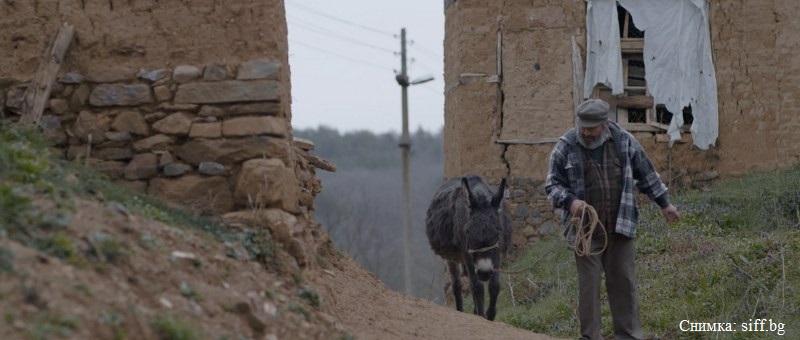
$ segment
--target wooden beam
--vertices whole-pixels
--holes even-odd
[[[502,140],[497,140],[493,143],[499,144],[512,145],[518,144],[529,145],[545,144],[556,143],[558,140],[558,138],[542,138],[537,140],[514,139]]]
[[[573,113],[583,100],[584,96],[583,91],[584,73],[580,47],[576,41],[575,36],[571,36],[572,54],[572,83]]]
[[[620,48],[622,53],[641,53],[643,49],[643,45],[644,39],[642,38],[620,38]]]
[[[22,117],[20,121],[23,124],[38,124],[50,95],[52,86],[56,79],[61,64],[74,35],[74,26],[64,23],[59,29],[55,39],[50,50],[46,52],[32,83],[26,90],[22,107]]]
[[[652,96],[617,96],[617,106],[622,108],[629,109],[652,109],[654,100]]]

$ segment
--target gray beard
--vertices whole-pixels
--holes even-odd
[[[577,139],[580,145],[589,150],[593,150],[601,146],[611,137],[610,132],[607,126],[606,128],[604,128],[599,137],[592,142],[587,144],[587,143],[579,132],[577,134]]]

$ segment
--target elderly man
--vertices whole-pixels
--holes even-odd
[[[676,208],[669,201],[666,187],[642,147],[634,137],[615,123],[608,121],[609,105],[600,99],[588,99],[576,109],[576,127],[569,130],[558,140],[550,157],[545,188],[550,202],[557,208],[563,209],[563,220],[567,226],[565,234],[571,245],[575,244],[576,230],[574,223],[568,223],[570,215],[582,217],[582,213],[587,206],[593,207],[597,214],[598,227],[587,238],[587,249],[576,252],[579,292],[578,312],[582,337],[586,339],[602,339],[601,332],[600,289],[601,271],[605,271],[605,280],[613,322],[615,339],[640,339],[644,337],[638,314],[638,300],[634,266],[634,241],[638,217],[634,191],[634,186],[661,207],[664,216],[668,222],[678,221],[680,216]]]

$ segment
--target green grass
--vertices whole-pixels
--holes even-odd
[[[667,225],[656,207],[648,203],[643,210],[637,241],[637,274],[639,289],[640,315],[646,335],[655,338],[717,338],[759,338],[776,335],[772,333],[741,332],[741,324],[754,319],[764,318],[783,323],[788,335],[800,329],[800,271],[796,264],[800,247],[800,165],[787,170],[722,181],[709,190],[686,192],[672,196],[672,200],[682,213],[682,222]],[[579,335],[577,316],[577,287],[574,257],[559,237],[539,241],[507,266],[508,271],[531,268],[517,274],[503,275],[503,288],[498,309],[498,320],[523,328],[560,337],[575,337]],[[677,325],[686,318],[694,322],[732,322],[738,333],[682,333]],[[606,294],[602,291],[602,333],[606,336],[614,335]]]
[[[28,332],[28,337],[32,339],[43,340],[57,338],[67,338],[71,336],[73,331],[77,330],[80,325],[79,320],[73,316],[61,314],[56,312],[45,311],[43,312],[39,312],[33,322],[29,327]]]
[[[152,327],[157,334],[159,339],[164,340],[190,340],[201,339],[203,338],[199,332],[197,326],[185,320],[176,318],[169,315],[161,315],[152,323]]]

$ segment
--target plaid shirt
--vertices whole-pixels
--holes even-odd
[[[630,238],[635,238],[639,215],[635,200],[634,186],[663,208],[669,204],[667,190],[655,168],[638,141],[629,133],[613,122],[609,122],[609,127],[623,171],[622,176],[622,194],[614,232]],[[584,168],[581,153],[582,146],[578,143],[576,129],[572,128],[558,140],[550,156],[545,189],[549,200],[554,207],[563,209],[562,217],[565,224],[569,216],[569,208],[575,199],[586,200],[584,177]]]
[[[615,143],[610,138],[604,145],[599,148],[599,162],[594,155],[594,151],[583,149],[582,156],[584,168],[584,178],[586,202],[595,208],[599,219],[603,226],[606,232],[612,232],[616,223],[616,219],[619,209],[622,186],[622,167],[616,152]],[[598,237],[604,234],[598,227],[592,237]]]

